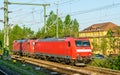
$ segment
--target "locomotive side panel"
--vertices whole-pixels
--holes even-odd
[[[56,43],[55,41],[49,41],[49,42],[36,42],[36,45],[35,45],[35,51],[36,53],[40,53],[40,54],[52,55],[52,56],[56,56],[57,58],[59,56],[71,57],[71,55],[72,53],[71,52],[68,53],[68,51],[70,51],[70,48],[68,48],[68,43],[64,41],[57,41]],[[69,50],[68,50],[69,49]]]
[[[13,43],[13,49],[12,49],[14,54],[22,55],[22,49],[23,51],[22,42],[25,40],[15,40]]]
[[[19,52],[20,48],[20,43],[18,42],[13,42],[13,47],[12,48],[13,52]]]
[[[22,51],[24,55],[30,54],[29,53],[29,42],[23,42],[22,45]]]

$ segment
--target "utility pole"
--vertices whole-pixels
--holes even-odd
[[[3,55],[6,56],[10,55],[9,54],[8,48],[9,44],[9,38],[8,34],[9,32],[8,19],[8,0],[4,0],[4,51]]]
[[[57,7],[56,12],[57,16],[57,20],[56,29],[56,38],[58,38],[58,3],[56,3]]]
[[[58,3],[57,6],[57,27],[56,25],[57,29],[55,30],[57,31],[56,35],[57,33],[57,39],[58,37]]]
[[[46,27],[47,29],[46,24],[46,5],[43,5],[44,9],[44,22],[45,30],[45,34],[47,32]]]
[[[12,2],[8,2],[8,0],[4,0],[4,51],[3,55],[7,55],[5,54],[9,55],[8,46],[9,48],[9,31],[8,18],[8,4],[12,4],[23,5],[33,5],[40,6],[44,6],[44,19],[45,17],[44,22],[46,26],[46,6],[50,6],[50,4],[40,4],[26,3],[18,3]]]
[[[8,39],[8,0],[4,0],[4,48],[7,48],[9,44]]]
[[[46,6],[50,6],[50,4],[39,4],[27,3],[21,3],[9,2],[9,4],[13,4],[22,5],[30,5],[43,6],[44,8],[44,20],[45,32],[45,34],[47,30],[46,29]]]

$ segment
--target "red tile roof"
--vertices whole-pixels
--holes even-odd
[[[104,22],[106,23],[102,23],[94,24],[89,27],[84,29],[85,30],[79,31],[82,32],[87,32],[100,31],[109,31],[107,30],[112,29],[116,27],[117,27],[117,25],[111,22]]]

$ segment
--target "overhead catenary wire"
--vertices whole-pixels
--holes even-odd
[[[32,4],[27,3],[29,5],[38,5],[47,6],[47,4],[43,4],[45,5],[41,4],[34,4],[30,3]],[[14,4],[20,4],[18,3],[11,3]],[[25,3],[21,3],[24,5]]]
[[[117,4],[113,4],[101,7],[88,10],[83,11],[79,11],[71,12],[70,16],[71,15],[72,16],[77,15],[84,14],[97,11],[103,10],[111,8],[115,8],[113,7],[118,6],[120,5],[120,3],[115,3]],[[64,16],[63,15],[63,17],[64,17]]]
[[[105,9],[112,8],[115,6],[116,6],[120,5],[120,3],[116,3],[116,4],[109,5],[97,8],[84,11],[79,11],[73,12],[72,11],[70,15],[73,16],[81,14],[83,14],[91,12],[97,11]],[[38,11],[40,10],[36,10],[34,12]],[[65,17],[64,15],[63,17]],[[69,0],[69,1],[70,1],[71,0]]]
[[[79,24],[84,25],[84,24],[89,25],[90,23],[93,24],[95,23],[93,22],[99,23],[102,21],[98,20],[93,20],[91,21],[82,22]],[[118,20],[119,21],[120,16],[117,16],[119,17],[108,19],[102,19],[103,21],[101,22],[108,22],[110,20],[116,20],[117,21]]]
[[[21,20],[20,16],[21,17],[27,14],[32,14],[30,13],[34,11],[31,11],[30,12],[22,14],[17,15],[14,17],[13,18],[20,18]],[[71,2],[71,0],[66,1],[59,3],[61,4],[65,4]],[[34,12],[36,13],[37,12],[41,10],[36,10]],[[19,9],[15,11],[21,10],[22,9]],[[31,2],[32,2],[32,1],[31,0]],[[13,11],[13,13],[14,13],[14,12]],[[20,17],[18,17],[18,16],[19,16]]]
[[[83,11],[79,11],[71,12],[70,16],[71,15],[72,16],[82,14],[88,13],[101,10],[109,8],[113,7],[112,8],[115,6],[116,6],[120,5],[120,3],[116,3],[116,5],[114,2],[114,4],[101,7],[93,9]],[[70,2],[72,0],[70,0],[66,1],[58,4],[62,4]],[[36,10],[35,12],[39,11],[40,10]]]
[[[78,16],[78,15],[86,14],[87,13],[88,14],[88,13],[96,12],[96,11],[106,10],[107,9],[107,10],[119,6],[119,3],[114,3],[114,4],[111,4],[111,6],[110,5],[104,6],[103,7],[98,7],[98,8],[90,9],[90,10],[84,10],[84,11],[75,11],[74,12],[72,11],[70,12],[70,16]],[[15,16],[18,17],[19,19],[17,19],[19,21],[19,19],[21,19],[24,18],[25,15],[27,15],[27,13],[25,13],[23,15],[20,16],[19,14],[18,16]],[[69,3],[71,0],[68,0],[69,1],[61,2],[61,4],[59,4],[59,6],[65,4],[68,2]],[[63,16],[61,16],[61,18],[67,17],[65,16],[65,14],[63,14]],[[29,12],[29,15],[31,15],[32,13],[31,13],[33,11]],[[38,14],[37,12],[38,12],[39,10],[38,11],[36,10],[36,12],[34,11],[34,13],[37,13]],[[50,7],[48,7],[49,9]],[[35,16],[36,14],[34,14]],[[99,17],[101,17],[101,15]],[[109,15],[110,17],[111,15]],[[102,21],[103,19],[101,19]],[[37,18],[37,17],[34,17]],[[26,21],[23,21],[26,22]],[[107,6],[108,6],[108,7]],[[23,16],[23,17],[22,17]],[[22,18],[21,17],[22,17]],[[112,18],[112,17],[111,17]],[[110,18],[109,18],[110,19]],[[87,20],[87,19],[86,19]],[[99,19],[100,20],[100,19]],[[22,22],[22,21],[21,21]],[[32,23],[32,22],[31,23]]]
[[[14,7],[16,8],[12,8],[12,12],[20,11],[24,8],[22,6],[21,8],[18,4],[17,6]],[[33,0],[29,1],[26,3],[31,3],[35,1]]]

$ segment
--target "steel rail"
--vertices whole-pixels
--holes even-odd
[[[97,67],[88,66],[84,67],[79,67],[67,65],[53,62],[42,60],[34,59],[34,58],[20,57],[15,58],[14,56],[14,59],[22,61],[23,60],[25,60],[25,62],[35,65],[46,68],[50,70],[56,71],[57,72],[69,75],[75,75],[73,74],[84,75],[120,75],[120,71],[116,70],[109,69]]]
[[[82,70],[77,70],[71,67],[68,67],[68,64],[65,68],[65,66],[62,66],[52,62],[52,63],[48,61],[45,61],[31,58],[23,57],[16,57],[18,58],[13,57],[12,58],[20,61],[24,61],[24,59],[26,63],[31,63],[29,64],[35,65],[41,67],[47,68],[47,69],[55,71],[61,73],[69,75],[75,75],[73,74],[84,75],[92,75],[90,73]]]

